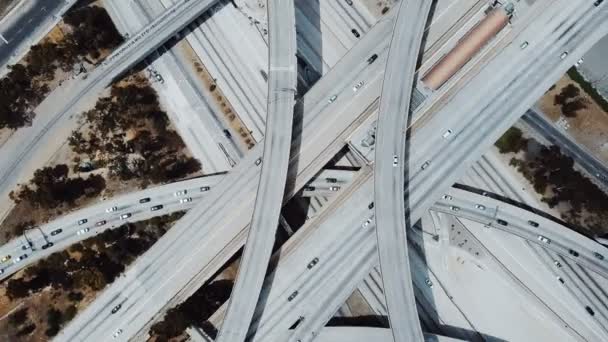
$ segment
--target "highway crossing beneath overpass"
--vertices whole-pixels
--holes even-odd
[[[218,255],[219,252],[223,253],[227,253],[229,252],[225,250],[230,248],[228,242],[232,240],[232,236],[234,236],[235,235],[231,235],[224,230],[224,234],[225,233],[230,236],[224,236],[219,239],[219,242],[217,239],[211,238],[214,234],[206,234],[207,240],[211,240],[215,245],[216,243],[216,248],[207,248],[206,253],[207,257],[211,257],[213,255]],[[240,194],[242,195],[243,189],[244,189],[248,188],[246,186],[242,186],[244,181],[245,182],[251,182],[254,178],[240,177],[236,177],[239,179],[235,179],[235,177],[226,177],[231,179],[231,182],[224,183],[227,184],[231,184],[229,185],[236,184],[241,188],[241,190]],[[159,310],[152,307],[149,307],[146,309],[147,313],[146,315],[139,315],[134,319],[139,320],[139,323],[133,322],[133,320],[130,320],[131,324],[128,329],[132,329],[131,327],[134,325],[141,324],[142,319],[143,320],[147,320],[147,318],[142,317],[149,315],[152,311],[155,312]],[[544,56],[546,56],[544,61],[549,60],[552,55],[554,59],[558,59],[553,56],[559,56],[558,50],[556,49],[560,48],[564,48],[558,44],[552,44],[552,49],[550,54],[544,54]],[[586,39],[583,40],[583,44],[579,49],[583,50],[589,47],[589,44],[593,42],[594,40],[598,38],[598,37],[591,34],[589,35],[585,35]],[[234,221],[227,222],[218,221],[217,217],[216,219],[212,220],[206,220],[210,226],[219,225],[220,222],[224,224],[224,229],[233,224],[235,223]],[[178,229],[176,230],[177,227],[184,222],[184,224],[189,224],[193,222],[187,219],[188,215],[186,215],[185,219],[182,219],[168,234],[172,232],[179,232],[174,234],[176,234],[183,233]],[[302,148],[302,152],[300,153],[310,153],[310,150],[307,147],[311,145],[306,145],[306,140],[307,142],[306,136],[303,131]],[[559,73],[559,68],[555,68],[555,64],[550,63],[546,63],[550,68],[554,68],[551,74],[553,78],[556,78]],[[239,220],[241,221],[237,222],[236,221],[236,226],[244,227],[247,224],[246,219],[244,219],[240,217],[235,217],[233,219]],[[163,286],[163,283],[158,283],[154,284],[148,284],[148,286],[151,285],[157,288],[156,292],[155,293],[159,295],[163,295],[166,299],[166,290],[165,292],[161,291],[158,291],[158,287],[156,286]],[[223,188],[228,191],[226,191],[226,195],[222,194],[222,196],[228,196],[232,197],[236,194],[232,191],[229,191],[231,187],[229,187],[231,186]],[[259,152],[258,150],[258,154],[246,159],[245,163],[249,162],[252,163],[258,158],[259,158]],[[560,67],[562,71],[566,69],[566,64],[564,63],[573,62],[571,61],[565,60],[567,61],[561,61],[561,63]],[[511,62],[513,64],[522,63],[523,56],[518,58]],[[159,258],[157,257],[153,260],[159,262],[157,261],[161,260],[164,262],[171,263],[170,261],[165,258],[161,257]],[[137,305],[141,308],[140,304],[141,305],[143,305],[147,304],[150,306],[154,306],[154,305],[158,306],[158,303],[148,303],[144,302]],[[212,203],[217,203],[218,198],[213,198],[208,201],[205,201],[208,205],[210,201]],[[569,50],[572,51],[571,56],[575,56],[579,54],[580,51],[574,50]],[[107,291],[99,298],[103,301],[103,298],[107,298],[107,294],[111,291]],[[247,212],[251,213],[251,209],[252,207],[251,202],[249,202],[248,207]],[[207,233],[207,229],[203,229],[198,232],[198,234],[203,234]],[[164,272],[156,267],[155,272],[157,274],[161,274]],[[171,272],[175,272],[176,267],[172,264],[170,268]],[[222,248],[220,249],[221,250],[216,252],[217,248],[217,245],[222,246],[226,246],[226,248]],[[123,284],[120,284],[121,281],[119,280],[116,285],[117,286],[112,286],[111,288],[119,287]],[[442,118],[436,120],[444,119],[443,120],[447,119],[447,114],[443,113]],[[122,318],[124,322],[125,317],[121,317],[115,316],[117,317],[113,317],[112,316],[113,320]],[[297,178],[296,183],[300,183],[300,186],[304,181],[302,180]],[[192,240],[196,241],[196,237],[193,238],[192,234],[187,236]],[[163,245],[163,241],[159,241],[155,247]],[[498,62],[495,63],[501,63],[505,64],[505,58],[501,58],[503,59]],[[86,314],[88,312],[96,312],[91,309],[92,310],[87,310],[82,314]],[[78,319],[83,317],[83,315],[78,315],[75,322],[79,320]],[[212,208],[211,206],[207,212],[211,211],[212,213],[214,210],[213,206]],[[546,73],[546,69],[544,70],[540,70],[541,75],[542,74]],[[352,51],[356,51],[360,44],[358,44]],[[306,127],[306,115],[304,118],[304,127]],[[137,299],[130,296],[129,295],[129,300],[135,300]],[[576,33],[584,36],[584,33],[589,33],[587,32],[580,33],[575,31]],[[337,121],[336,120],[336,125],[339,125],[340,123],[344,124],[343,122]],[[537,20],[539,21],[538,25],[542,25],[546,23],[540,22],[540,20]],[[433,137],[433,134],[428,134],[425,136],[429,137]],[[531,25],[530,30],[535,29],[534,25]],[[196,257],[196,253],[190,253],[193,255],[190,257]],[[238,172],[234,172],[237,176],[241,176]],[[188,272],[193,272],[196,274],[196,270],[191,270]],[[158,298],[157,297],[158,301],[162,301],[164,299]],[[566,39],[568,39],[570,35],[565,35]],[[434,116],[437,116],[443,111],[441,111]],[[197,258],[199,261],[205,258]],[[98,328],[95,326],[89,326],[92,328]],[[320,83],[326,78],[324,78],[319,81]],[[230,240],[226,240],[222,241],[220,240],[225,239],[227,238]],[[329,127],[324,125],[323,125],[322,128]],[[532,50],[533,49],[527,49],[528,52]],[[343,73],[343,75],[347,75],[349,73]],[[110,305],[106,305],[105,307],[111,307]],[[65,330],[69,330],[70,326],[73,326],[71,325]],[[422,126],[421,131],[425,130]],[[550,13],[551,12],[549,11],[544,12],[546,13]],[[535,57],[538,58],[538,52]],[[529,96],[531,97],[535,96],[533,94]],[[333,114],[337,116],[338,112]],[[143,258],[145,260],[140,262],[145,262],[146,258]],[[130,316],[134,313],[132,313],[128,316],[132,317],[134,316]],[[551,39],[556,39],[557,37],[553,36],[555,37]],[[412,146],[416,146],[415,142]],[[178,261],[180,258],[176,256]],[[513,54],[513,51],[510,51],[511,54]],[[312,90],[313,93],[314,91],[314,86]],[[184,249],[182,244],[181,246],[183,250]],[[483,71],[479,73],[482,75]],[[360,93],[357,95],[359,96],[362,94]],[[176,236],[171,237],[175,239]],[[496,75],[499,76],[505,76],[503,75]],[[524,77],[524,81],[528,81],[525,79]],[[551,82],[551,80],[550,80],[546,82]],[[349,124],[348,123],[346,127],[348,127]],[[233,210],[236,208],[230,208]],[[239,230],[234,233],[238,233]],[[184,278],[184,275],[180,276]],[[175,283],[171,285],[175,286]],[[579,18],[575,18],[574,20],[578,19]],[[137,283],[136,285],[135,283],[136,287],[137,289]],[[531,56],[526,56],[529,57],[533,57]],[[309,157],[310,159],[310,154],[309,155],[308,159]],[[578,5],[580,4],[576,4],[574,5]],[[532,44],[530,44],[531,46],[532,48]],[[305,100],[305,104],[306,106],[306,102]],[[320,135],[321,137],[324,135]],[[255,152],[252,154],[256,154]],[[160,250],[164,250],[166,249],[162,249]],[[134,270],[130,270],[131,272]],[[130,273],[129,271],[126,273]],[[127,277],[125,278],[129,278],[131,277]],[[148,295],[150,294],[148,291]],[[113,326],[117,326],[119,325],[115,325]],[[567,10],[566,13],[568,14]],[[178,243],[179,245],[179,242],[175,242]],[[205,244],[202,245],[206,245],[206,242]],[[107,333],[107,329],[106,332],[104,333]],[[513,50],[513,48],[510,49]],[[412,136],[415,137],[415,135]],[[214,209],[217,210],[217,208]],[[228,226],[225,225],[228,224]],[[204,264],[207,265],[207,263]],[[206,270],[209,271],[209,269]],[[150,283],[150,281],[147,282]],[[150,290],[150,288],[147,289]],[[369,51],[371,50],[366,50]],[[571,57],[574,58],[576,57]],[[521,60],[516,60],[519,59]],[[473,115],[475,114],[470,114]],[[334,136],[336,135],[331,135]],[[208,247],[210,246],[205,246]],[[172,259],[175,260],[177,259]],[[206,266],[201,266],[204,267]]]

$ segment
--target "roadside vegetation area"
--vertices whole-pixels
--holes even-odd
[[[14,130],[30,124],[34,118],[33,111],[52,89],[59,85],[58,79],[66,79],[75,69],[79,70],[81,65],[95,65],[112,51],[116,47],[122,43],[123,38],[116,29],[112,21],[104,9],[96,5],[83,5],[79,3],[66,13],[61,23],[41,42],[32,46],[27,55],[17,64],[10,66],[10,70],[6,76],[0,79],[0,129],[9,129]]]
[[[68,139],[67,150],[61,163],[45,167],[36,171],[33,178],[10,193],[10,197],[16,205],[3,221],[0,244],[22,234],[26,228],[44,223],[70,211],[89,204],[101,198],[113,196],[129,189],[145,188],[150,185],[168,183],[201,174],[201,164],[190,155],[182,139],[172,127],[167,115],[160,107],[156,93],[142,73],[134,73],[113,85],[108,96],[99,98],[94,108],[81,114],[82,125]]]
[[[546,146],[531,138],[527,138],[519,128],[512,127],[495,143],[501,154],[509,153],[514,155],[509,162],[533,185],[535,190],[551,208],[557,207],[565,221],[591,234],[603,234],[608,233],[608,195],[582,173],[575,169],[573,159],[561,153],[560,148],[554,145]]]
[[[162,321],[155,323],[150,329],[150,342],[185,341],[187,337],[186,333],[186,329],[191,326],[202,327],[205,331],[214,335],[214,328],[207,320],[229,299],[233,284],[233,280],[222,279],[210,282],[202,286],[191,296],[184,302],[173,308],[168,310]]]
[[[135,259],[149,248],[164,234],[168,231],[174,222],[183,216],[184,212],[177,212],[172,214],[134,223],[129,223],[112,230],[107,230],[100,234],[73,245],[65,251],[57,252],[18,272],[0,283],[0,316],[9,315],[6,319],[0,321],[0,329],[3,333],[2,339],[6,341],[45,341],[54,336],[96,297],[97,293],[113,282]]]

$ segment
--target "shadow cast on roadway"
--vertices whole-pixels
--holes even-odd
[[[322,46],[317,46],[319,53],[314,56],[315,60],[305,60],[296,52],[296,57],[298,65],[298,80],[295,107],[294,105],[293,113],[284,113],[284,115],[293,115],[292,128],[292,139],[290,151],[290,162],[285,185],[285,194],[294,193],[296,188],[295,182],[298,170],[299,162],[298,158],[301,147],[302,140],[303,116],[303,112],[311,109],[305,108],[302,99],[304,94],[312,85],[307,82],[310,78],[307,72],[307,65],[322,65]],[[280,259],[274,256],[270,260],[267,270],[264,289],[267,289],[261,293],[256,306],[257,317],[262,317],[265,310],[268,298],[267,294],[270,293],[275,275],[274,271]],[[312,12],[315,15],[307,17],[308,22],[314,26],[317,30],[309,30],[318,36],[313,38],[309,41],[321,42],[320,32],[321,28],[321,24],[319,15],[320,11],[319,0],[306,0],[306,4],[314,9]],[[297,25],[302,17],[297,15],[298,10],[297,7],[303,3],[303,1],[294,0],[295,19],[296,27],[305,25]],[[257,320],[253,320],[248,331],[257,331],[260,322]],[[296,30],[296,50],[297,52],[299,43],[297,28],[293,29]],[[283,204],[286,203],[287,195],[283,199]]]

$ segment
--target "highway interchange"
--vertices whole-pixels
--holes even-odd
[[[294,127],[293,136],[301,136],[289,164],[276,169],[294,181],[284,200],[281,187],[280,198],[258,203],[256,199],[258,178],[264,180],[264,165],[281,165],[281,161],[269,162],[264,140],[252,150],[231,170],[208,191],[201,191],[205,178],[194,180],[188,193],[199,191],[200,202],[127,271],[124,275],[108,288],[59,335],[58,340],[103,340],[120,329],[119,340],[147,333],[143,328],[174,300],[183,300],[222,266],[225,261],[245,242],[246,230],[258,204],[278,207],[307,183],[346,142],[360,123],[375,111],[383,77],[382,70],[387,58],[388,41],[393,25],[392,16],[385,16],[326,74],[300,100],[303,110],[302,125]],[[468,76],[460,75],[425,101],[412,118],[407,181],[392,184],[404,184],[408,190],[410,222],[416,222],[429,207],[485,223],[540,244],[538,228],[549,242],[544,247],[606,277],[605,267],[595,254],[598,246],[564,229],[544,231],[545,220],[534,230],[520,217],[531,217],[529,213],[518,216],[492,208],[492,200],[450,189],[451,200],[435,202],[490,145],[508,127],[581,55],[608,30],[604,21],[606,13],[589,3],[558,1],[561,5],[551,6],[539,0],[528,12],[520,15],[505,34],[497,38],[470,67]],[[318,228],[307,236],[304,227],[293,237],[304,235],[303,242],[291,239],[287,244],[298,246],[293,255],[280,258],[270,293],[265,295],[283,299],[281,306],[268,299],[261,317],[254,318],[256,329],[253,340],[284,333],[295,321],[302,320],[288,338],[300,341],[313,339],[345,299],[378,262],[373,218],[373,171],[365,166],[346,188],[339,189],[327,212],[307,224]],[[390,165],[389,172],[393,173],[394,156],[403,155],[406,125],[400,124],[392,128],[404,140],[382,149],[382,163]],[[316,258],[321,261],[311,273],[301,266]],[[257,264],[257,276],[263,275],[267,262],[263,256]],[[274,232],[279,214],[272,216],[273,225],[266,224],[263,228]],[[178,183],[166,186],[166,196],[174,195]],[[569,251],[574,245],[581,255],[574,260]],[[124,306],[116,315],[108,312],[117,304]],[[394,78],[406,88],[413,82]],[[403,222],[405,215],[393,215],[392,219]],[[497,218],[509,222],[507,226],[493,222]],[[79,227],[67,224],[72,235]],[[520,48],[522,40],[530,45],[524,50]],[[285,306],[284,297],[295,296]],[[565,59],[558,58],[564,51],[569,51]],[[377,56],[369,63],[370,51]],[[444,134],[448,129],[452,132],[448,140]],[[268,120],[267,131],[275,126]],[[170,27],[184,27],[180,17],[180,23]],[[143,51],[133,54],[142,59]],[[480,213],[479,204],[488,209]],[[293,269],[303,269],[299,276]],[[249,294],[253,302],[258,296]],[[288,103],[278,103],[292,109]],[[404,249],[405,243],[395,246]],[[293,86],[286,92],[293,94]]]

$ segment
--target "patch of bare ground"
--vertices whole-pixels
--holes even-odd
[[[596,103],[592,97],[588,94],[575,82],[566,74],[539,100],[538,105],[541,110],[554,122],[559,122],[559,125],[567,130],[569,135],[573,137],[576,141],[584,146],[599,159],[608,163],[608,114]],[[568,103],[575,103],[576,99],[580,99],[581,106],[573,112],[569,112],[561,103],[559,94],[564,94],[568,95],[568,89],[571,89],[572,96],[569,96]]]
[[[0,0],[0,20],[5,17],[8,12],[21,0]]]
[[[142,72],[134,72],[113,85],[108,95],[100,98],[92,109],[82,114],[80,126],[44,168],[37,170],[32,180],[27,184],[20,185],[11,195],[16,205],[4,220],[0,232],[0,244],[23,234],[26,228],[45,223],[58,217],[101,200],[155,184],[167,183],[190,177],[202,175],[201,165],[191,155],[181,138],[175,131],[166,114],[160,107],[157,96]]]
[[[18,272],[0,283],[0,317],[4,317],[0,322],[0,327],[5,341],[20,341],[29,342],[49,340],[79,312],[92,302],[100,291],[113,281],[139,256],[152,246],[184,213],[180,212],[143,221],[124,225],[114,230],[109,230],[74,245],[66,251],[58,252]]]

